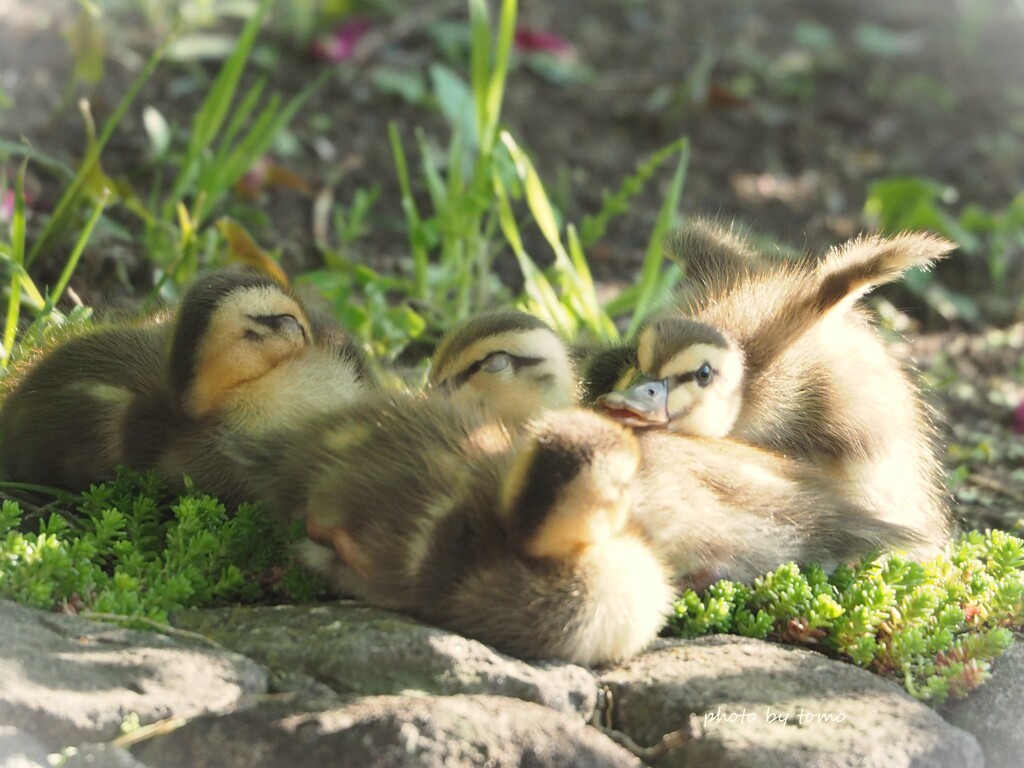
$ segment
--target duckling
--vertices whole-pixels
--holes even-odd
[[[237,501],[250,496],[235,462],[219,450],[217,436],[222,432],[249,434],[273,430],[358,398],[378,385],[363,354],[347,335],[327,326],[323,316],[312,322],[302,304],[274,280],[255,270],[231,268],[214,272],[197,282],[183,297],[169,352],[167,375],[175,409],[184,418],[162,443],[154,464],[161,474],[173,478],[189,474],[197,486],[225,500]]]
[[[68,341],[39,360],[15,385],[0,410],[0,458],[10,479],[80,488],[112,478],[119,464],[138,469],[155,468],[173,481],[190,474],[202,489],[228,500],[239,500],[245,493],[231,461],[217,451],[212,435],[219,429],[250,431],[272,428],[349,399],[373,383],[364,359],[350,342],[319,346],[303,308],[278,283],[253,269],[227,268],[201,277],[186,293],[174,319],[135,327],[108,327]]]
[[[484,404],[499,415],[508,427],[513,427],[549,409],[565,408],[576,403],[578,396],[576,373],[567,348],[550,327],[534,316],[515,310],[502,310],[474,316],[452,329],[439,343],[432,358],[428,384],[446,392],[454,402],[464,404]]]
[[[889,353],[856,300],[873,287],[894,280],[911,266],[928,266],[951,251],[952,243],[924,234],[861,238],[833,251],[820,261],[774,262],[755,254],[733,235],[706,223],[681,234],[674,248],[689,270],[676,313],[656,319],[640,332],[636,346],[636,365],[623,373],[614,393],[595,393],[593,382],[584,389],[609,415],[628,424],[706,436],[730,436],[813,464],[848,486],[853,498],[882,519],[907,525],[925,537],[914,553],[924,557],[943,548],[951,533],[931,420],[913,382]]]
[[[281,432],[248,437],[228,436],[226,447],[248,471],[258,497],[284,516],[304,519],[310,539],[302,549],[303,562],[326,576],[337,592],[406,613],[488,643],[505,652],[529,658],[561,658],[588,665],[626,659],[654,639],[665,618],[673,595],[666,566],[629,523],[629,487],[637,467],[637,441],[626,429],[592,412],[575,409],[549,413],[515,438],[487,407],[453,400],[436,393],[431,396],[376,395]]]

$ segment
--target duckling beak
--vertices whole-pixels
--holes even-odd
[[[668,383],[666,379],[656,380],[646,378],[641,374],[636,377],[626,389],[619,390],[599,396],[596,400],[597,405],[604,409],[605,415],[627,426],[640,427],[657,427],[667,425],[669,421],[668,402]]]

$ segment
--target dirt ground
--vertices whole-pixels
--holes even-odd
[[[732,218],[755,233],[803,250],[821,250],[870,227],[863,205],[869,182],[892,174],[929,177],[947,186],[961,201],[1001,210],[1024,186],[1024,11],[1015,0],[869,0],[857,4],[838,0],[616,0],[522,1],[520,26],[553,32],[568,41],[589,77],[556,84],[526,66],[515,69],[509,83],[503,119],[527,150],[570,221],[599,209],[603,190],[612,189],[649,153],[685,134],[693,149],[680,213]],[[900,290],[886,296],[910,313],[905,350],[926,372],[930,395],[949,442],[954,489],[965,525],[1024,531],[1024,436],[1013,431],[1013,413],[1024,391],[1024,326],[953,328]],[[70,79],[72,61],[64,35],[77,5],[69,0],[0,0],[0,87],[9,105],[0,110],[0,137],[13,142],[24,136],[39,150],[73,166],[82,153],[83,129],[74,102],[86,94],[99,123],[113,108],[149,53],[154,31],[146,23],[121,21],[108,34],[105,76],[96,87],[74,86]],[[336,176],[335,199],[347,201],[359,187],[382,186],[369,235],[356,244],[356,255],[379,270],[396,269],[405,255],[395,172],[384,128],[395,119],[410,146],[415,125],[444,142],[448,137],[438,114],[373,86],[370,68],[329,83],[300,114],[292,129],[298,145],[287,164],[316,188]],[[210,81],[213,68],[167,62],[149,83],[103,155],[106,170],[145,190],[152,173],[139,112],[151,103],[173,124],[187,121]],[[671,173],[667,166],[590,254],[597,279],[620,283],[632,280]],[[275,189],[261,200],[260,241],[281,245],[285,266],[297,271],[316,266],[307,196]],[[129,293],[146,279],[146,264],[131,239],[111,237],[90,250],[72,286],[85,300]],[[270,78],[272,88],[292,93],[326,66],[286,38],[268,37],[255,69]],[[439,55],[430,34],[414,27],[381,48],[368,66],[422,69]],[[984,308],[983,257],[960,254],[939,269],[937,279],[965,290]],[[33,166],[27,183],[37,210],[54,204],[61,187],[43,168]],[[410,12],[436,8],[441,18],[460,18],[462,3],[406,3]],[[62,264],[56,253],[39,265],[41,280]]]

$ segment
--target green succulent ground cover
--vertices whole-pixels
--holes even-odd
[[[842,566],[829,575],[817,565],[801,567],[790,562],[746,585],[722,580],[700,595],[688,589],[676,602],[666,632],[689,637],[719,632],[801,643],[899,680],[918,699],[939,703],[950,697],[962,697],[989,676],[989,663],[1013,642],[1013,629],[1024,627],[1024,541],[1000,530],[966,532],[951,545],[948,553],[919,564],[896,556],[867,559],[854,566]]]
[[[323,586],[290,559],[289,543],[303,536],[302,527],[287,529],[271,520],[259,504],[243,504],[230,512],[217,499],[193,489],[180,496],[170,493],[165,482],[155,474],[121,470],[116,480],[93,487],[72,501],[53,503],[50,510],[25,513],[18,503],[9,499],[0,504],[0,595],[39,609],[118,615],[137,626],[167,622],[169,613],[177,609],[229,603],[256,603],[271,600],[307,601],[323,594]]]

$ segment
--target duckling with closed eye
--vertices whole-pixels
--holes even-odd
[[[274,280],[255,270],[227,269],[214,272],[197,282],[183,297],[170,349],[168,368],[169,387],[182,420],[162,444],[155,466],[169,478],[189,474],[199,487],[224,499],[237,500],[249,497],[235,462],[220,451],[217,436],[223,432],[249,434],[276,429],[357,399],[378,386],[365,358],[348,336],[324,325],[326,319],[318,317],[315,325],[299,301]]]
[[[185,293],[174,319],[133,327],[104,327],[58,346],[28,369],[5,399],[0,417],[2,462],[10,479],[80,488],[112,478],[118,465],[157,470],[174,481],[190,474],[200,487],[227,500],[239,500],[244,491],[230,461],[216,451],[212,434],[221,429],[249,431],[268,429],[306,416],[311,409],[331,407],[372,385],[372,377],[356,347],[344,341],[321,347],[300,303],[273,280],[254,270],[229,268],[203,276]]]
[[[775,262],[755,254],[733,235],[709,224],[700,224],[680,235],[674,249],[690,270],[676,312],[653,320],[637,337],[635,365],[622,374],[614,392],[595,392],[595,382],[607,382],[609,366],[597,363],[586,392],[611,416],[633,426],[663,428],[685,434],[733,437],[815,465],[847,486],[852,499],[872,510],[878,518],[912,527],[923,538],[912,554],[927,556],[943,548],[951,533],[932,423],[915,386],[887,349],[856,300],[874,286],[894,280],[911,266],[928,266],[953,248],[947,241],[920,233],[889,238],[862,238],[835,250],[820,261]]]
[[[254,437],[227,436],[227,448],[248,471],[258,497],[282,515],[304,520],[310,539],[301,551],[304,562],[327,577],[337,592],[406,613],[488,643],[505,652],[530,658],[561,658],[588,665],[616,661],[638,652],[658,634],[673,595],[666,566],[628,521],[629,487],[637,466],[636,440],[626,429],[594,413],[576,409],[548,413],[513,437],[491,410],[476,403],[457,402],[438,393],[431,396],[376,395],[286,430]]]
[[[443,391],[458,404],[482,404],[499,414],[507,426],[513,427],[549,409],[566,408],[576,403],[578,396],[576,375],[568,350],[551,328],[538,318],[518,310],[502,310],[474,316],[452,329],[439,343],[432,358],[429,383]]]

